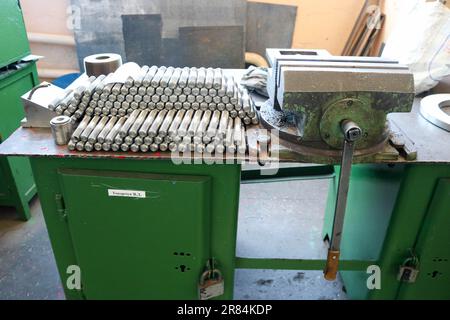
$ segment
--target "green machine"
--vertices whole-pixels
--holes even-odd
[[[0,155],[30,157],[47,226],[67,299],[201,299],[202,289],[210,285],[220,287],[212,297],[219,299],[231,299],[233,295],[234,271],[239,269],[324,270],[326,279],[333,280],[339,270],[349,297],[359,299],[449,298],[449,236],[450,148],[442,148],[442,143],[450,140],[450,133],[436,127],[417,114],[417,102],[413,107],[412,76],[408,71],[392,62],[358,61],[366,67],[363,71],[347,70],[353,60],[311,61],[323,58],[309,55],[303,61],[295,62],[283,57],[289,65],[274,70],[268,85],[272,101],[261,106],[261,121],[266,128],[278,128],[266,136],[262,125],[247,126],[257,131],[256,138],[248,137],[248,153],[223,164],[217,159],[186,157],[183,161],[169,152],[93,152],[69,151],[66,145],[56,145],[49,128],[20,128],[0,146]],[[236,235],[240,184],[293,178],[306,179],[326,178],[332,180],[323,234],[330,242],[329,256],[318,260],[235,257]],[[322,165],[279,169],[273,176],[263,175],[258,170],[241,172],[242,161],[262,164],[269,169],[272,163],[315,162]],[[341,80],[331,81],[325,100],[317,79],[327,79],[326,68]],[[317,86],[307,86],[310,64],[323,64],[312,69],[326,73],[312,82]],[[380,283],[371,286],[368,281],[372,267],[379,270]],[[305,88],[319,88],[309,95],[295,93]],[[371,73],[375,74],[369,84],[357,85]],[[384,124],[370,125],[372,115]],[[205,275],[215,275],[213,283],[205,281]],[[297,77],[303,77],[300,88],[296,87]],[[345,84],[345,79],[352,79],[353,85]],[[284,108],[284,97],[290,103]],[[313,108],[314,100],[322,102]],[[303,54],[294,54],[297,60]],[[358,88],[369,90],[361,93]]]
[[[24,116],[24,112],[20,96],[38,84],[38,80],[35,61],[22,61],[23,58],[30,54],[30,51],[20,4],[17,0],[2,1],[0,13],[0,24],[2,49],[0,51],[0,143],[7,139],[19,126]],[[36,193],[36,189],[29,160],[25,158],[13,157],[1,157],[0,162],[0,206],[14,206],[22,220],[28,220],[30,216],[28,202]]]

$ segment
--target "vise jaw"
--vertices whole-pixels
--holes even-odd
[[[355,149],[361,154],[376,153],[387,141],[389,134],[386,118],[390,112],[411,112],[414,96],[414,78],[407,66],[401,65],[396,61],[372,57],[352,57],[334,56],[323,50],[267,49],[267,56],[270,66],[267,86],[270,99],[261,108],[261,121],[266,128],[278,130],[281,138],[295,144],[299,144],[314,152],[339,155],[334,151],[342,149],[344,139],[341,129],[341,121],[348,120],[356,122],[362,130],[362,136],[356,144]]]

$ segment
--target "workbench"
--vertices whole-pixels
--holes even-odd
[[[30,157],[49,234],[67,299],[150,299],[196,299],[198,295],[197,283],[208,259],[213,258],[224,279],[225,293],[220,299],[232,299],[235,268],[302,270],[323,270],[326,260],[257,259],[235,256],[237,222],[240,182],[246,183],[295,179],[325,178],[332,179],[323,235],[326,240],[331,228],[336,186],[334,161],[320,165],[281,169],[273,176],[260,175],[259,170],[241,172],[241,162],[258,163],[259,159],[248,155],[228,164],[173,164],[170,152],[143,153],[119,152],[71,152],[64,146],[56,146],[49,129],[30,129],[20,128],[0,146],[0,155]],[[450,133],[435,127],[418,115],[418,99],[411,113],[392,114],[388,117],[417,147],[417,159],[412,162],[400,157],[396,160],[379,159],[374,163],[368,163],[366,158],[355,155],[342,242],[342,258],[340,269],[349,297],[357,299],[374,298],[394,299],[409,298],[449,298],[450,272],[450,244],[448,208],[450,204]],[[408,284],[397,281],[399,266],[413,253],[420,258],[420,276],[414,284]],[[302,148],[281,140],[271,148],[279,151],[279,163],[308,162],[308,157],[302,154]],[[370,290],[366,288],[367,268],[371,265],[379,265],[381,269],[381,290]],[[82,290],[69,290],[65,284],[70,275],[66,269],[72,265],[79,265],[82,271]],[[111,192],[138,191],[134,196],[111,196]]]

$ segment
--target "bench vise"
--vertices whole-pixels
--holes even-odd
[[[352,120],[362,129],[362,136],[355,145],[355,156],[367,156],[382,152],[388,143],[389,137],[389,130],[386,119],[388,114],[394,112],[410,112],[414,99],[414,78],[407,66],[401,65],[396,61],[372,57],[353,57],[333,56],[324,50],[267,49],[267,56],[270,66],[267,87],[270,99],[261,107],[261,121],[266,128],[278,130],[280,139],[295,145],[302,145],[301,153],[307,153],[313,162],[322,163],[334,162],[340,158],[344,143],[341,127],[344,120]]]

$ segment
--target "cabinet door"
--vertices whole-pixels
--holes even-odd
[[[8,178],[6,170],[9,168],[8,164],[8,160],[5,158],[0,158],[0,203],[10,197],[10,192],[8,187],[8,183],[6,183]]]
[[[444,178],[438,181],[420,232],[415,247],[415,252],[419,259],[420,263],[419,268],[420,272],[415,283],[407,284],[402,284],[399,293],[399,299],[450,299],[450,195],[450,179]]]
[[[78,264],[81,270],[82,288],[84,296],[89,299],[196,299],[198,281],[210,253],[210,178],[205,176],[143,174],[124,172],[77,170],[60,170],[60,176],[68,223]]]
[[[19,0],[2,0],[0,3],[0,41],[2,44],[0,52],[0,68],[17,61],[29,54],[30,51],[26,32]]]

